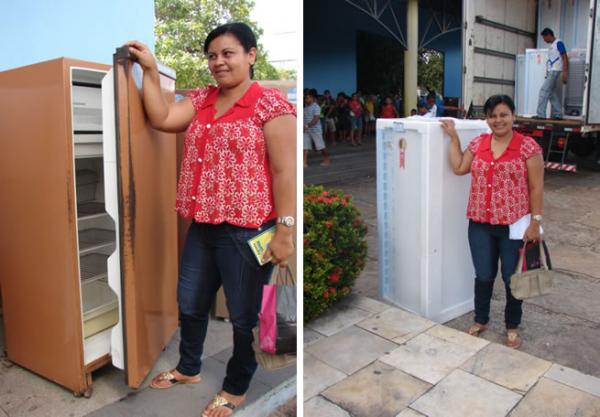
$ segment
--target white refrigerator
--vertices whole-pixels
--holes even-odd
[[[452,172],[448,159],[449,138],[444,134],[437,118],[424,118],[417,117],[401,119],[377,119],[377,208],[378,216],[380,297],[402,308],[440,323],[448,321],[472,310],[474,273],[468,244],[466,211],[470,184],[470,175],[458,176]],[[484,120],[460,120],[454,119],[463,150],[473,138],[490,130]]]

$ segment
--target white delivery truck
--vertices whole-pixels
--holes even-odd
[[[462,104],[470,117],[483,117],[482,111],[485,100],[492,94],[507,94],[515,98],[518,115],[516,129],[533,137],[543,146],[547,168],[571,171],[576,171],[576,162],[570,156],[585,158],[592,156],[595,163],[600,156],[600,42],[600,23],[599,0],[463,0],[463,69]],[[540,31],[547,26],[566,44],[570,58],[569,81],[563,90],[564,120],[536,119],[529,117],[537,103],[541,75],[544,71],[544,51],[548,46],[541,37]],[[577,159],[580,163],[586,159]]]

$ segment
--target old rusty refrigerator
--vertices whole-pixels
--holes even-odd
[[[178,322],[176,299],[177,261],[177,221],[174,205],[176,189],[176,135],[158,132],[150,127],[144,113],[141,97],[142,69],[128,58],[126,50],[117,50],[113,67],[77,60],[63,58],[0,72],[0,272],[5,330],[5,345],[8,359],[79,394],[90,395],[92,386],[91,371],[110,363],[125,371],[127,385],[138,388],[177,329]],[[161,86],[167,101],[174,100],[175,74],[167,68],[161,68]]]

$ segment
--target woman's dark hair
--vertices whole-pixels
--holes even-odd
[[[232,22],[234,23],[229,23],[219,26],[211,31],[208,35],[204,43],[204,54],[208,53],[208,49],[211,42],[216,38],[225,34],[230,34],[236,38],[242,46],[246,53],[250,52],[251,48],[257,48],[257,42],[255,34],[249,26],[244,23],[238,22]],[[250,78],[253,78],[254,71],[253,70],[253,64],[250,67]]]
[[[487,117],[499,104],[505,104],[511,110],[511,114],[515,112],[515,106],[513,101],[511,97],[507,95],[491,95],[486,101],[483,108],[484,113]]]

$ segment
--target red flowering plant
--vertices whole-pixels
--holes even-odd
[[[350,293],[356,279],[365,265],[367,253],[366,235],[367,227],[361,219],[360,213],[353,203],[351,196],[338,191],[327,191],[321,186],[306,185],[304,189],[304,319],[309,321],[319,316],[332,304]]]

